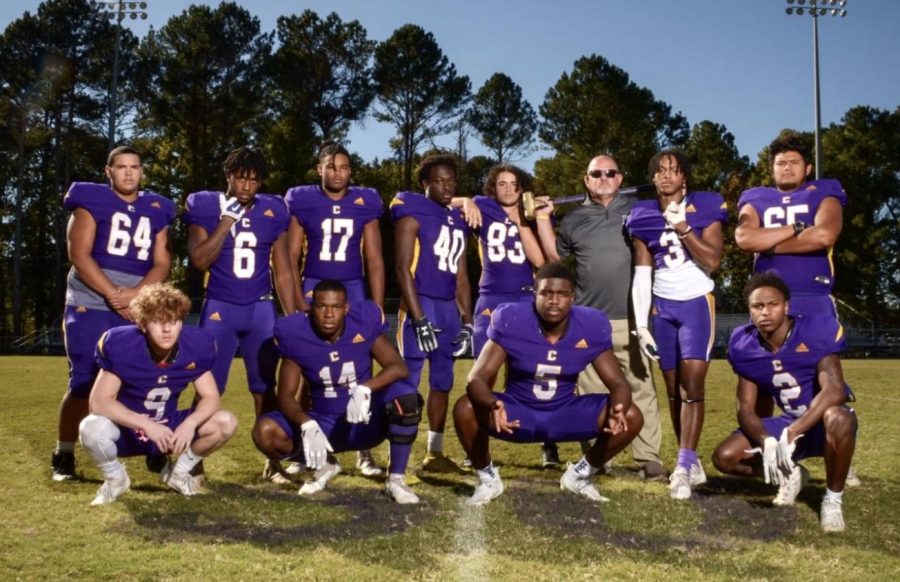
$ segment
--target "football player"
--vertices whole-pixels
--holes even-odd
[[[569,466],[560,481],[560,487],[595,501],[607,501],[592,484],[593,477],[606,462],[631,442],[642,426],[642,414],[632,402],[630,388],[620,369],[612,348],[610,322],[601,310],[574,305],[575,276],[568,268],[558,263],[548,263],[537,270],[533,303],[509,303],[499,306],[492,315],[486,344],[468,377],[467,393],[456,402],[453,415],[457,434],[476,470],[479,483],[467,503],[482,506],[502,493],[503,485],[497,468],[492,465],[488,437],[519,443],[597,440],[579,462]],[[579,373],[591,364],[609,389],[609,394],[575,395],[575,386]],[[508,368],[505,392],[493,392],[493,384],[498,372],[505,362]]]
[[[296,307],[303,312],[308,309],[307,299],[311,297],[313,288],[320,280],[331,279],[341,281],[347,290],[349,304],[354,304],[369,299],[383,309],[385,280],[379,219],[383,212],[383,203],[377,190],[350,185],[352,166],[349,152],[340,144],[326,140],[319,150],[317,170],[322,182],[318,185],[300,186],[289,189],[285,198],[288,204],[291,216],[288,237]],[[365,476],[378,476],[384,471],[376,464],[370,451],[363,450],[358,453],[357,466]]]
[[[274,409],[278,354],[272,338],[276,316],[272,285],[273,275],[283,311],[289,314],[295,311],[291,271],[288,258],[287,235],[289,216],[283,197],[258,192],[267,175],[267,165],[261,153],[248,147],[241,147],[231,152],[225,160],[224,171],[227,187],[225,192],[204,191],[191,194],[187,197],[185,220],[189,226],[188,252],[192,265],[207,273],[205,296],[199,326],[209,330],[216,339],[218,351],[212,371],[219,389],[223,394],[238,345],[246,368],[248,386],[254,401],[255,415]],[[267,464],[263,477],[270,478],[277,468]]]
[[[230,412],[221,410],[219,393],[211,370],[216,354],[215,340],[207,330],[182,324],[190,308],[190,299],[169,284],[157,283],[143,288],[130,306],[136,325],[116,327],[103,334],[96,347],[96,357],[100,371],[90,396],[90,414],[80,424],[81,442],[104,476],[104,481],[91,505],[109,504],[130,488],[130,479],[119,458],[142,455],[147,457],[174,454],[178,461],[166,463],[160,478],[171,488],[189,497],[198,493],[190,472],[195,465],[230,439],[237,427],[237,418]],[[197,396],[195,405],[191,409],[178,410],[178,396],[193,382]]]
[[[402,296],[400,305],[397,336],[401,354],[409,367],[411,383],[418,386],[425,359],[429,362],[429,388],[426,406],[429,424],[426,458],[422,469],[439,472],[460,472],[459,466],[443,454],[443,439],[450,391],[454,383],[453,353],[468,351],[467,343],[472,341],[471,289],[467,273],[465,250],[468,228],[460,210],[450,207],[457,186],[457,164],[454,156],[436,153],[423,159],[418,170],[418,180],[425,193],[401,192],[392,200],[390,208],[395,227],[395,269]]]
[[[744,476],[764,474],[765,481],[779,486],[774,505],[793,505],[809,474],[798,462],[804,458],[824,457],[827,487],[820,511],[820,525],[826,533],[843,531],[842,495],[855,447],[858,423],[854,411],[846,406],[847,396],[838,352],[843,339],[843,330],[831,316],[792,316],[792,290],[775,273],[756,273],[744,288],[752,323],[736,328],[729,342],[728,359],[739,378],[737,388],[739,429],[717,446],[713,456],[714,465],[723,473]],[[775,400],[782,412],[781,416],[760,418],[756,411],[756,400],[762,397]]]
[[[72,267],[68,274],[64,320],[65,345],[69,366],[68,389],[60,405],[57,446],[52,456],[52,477],[56,482],[75,478],[74,448],[80,422],[88,413],[90,392],[98,372],[93,350],[101,335],[110,328],[128,324],[133,318],[128,306],[142,287],[166,279],[170,271],[171,257],[168,245],[168,227],[175,218],[175,206],[170,200],[156,194],[139,190],[142,174],[141,155],[132,147],[120,146],[109,152],[105,170],[110,185],[74,182],[66,194],[63,205],[72,212],[67,233],[68,252]]]
[[[632,298],[639,345],[646,355],[659,361],[666,384],[672,421],[679,447],[677,466],[670,476],[669,491],[672,499],[685,500],[690,498],[694,487],[706,482],[706,476],[696,451],[704,420],[705,381],[715,334],[715,314],[714,283],[709,275],[719,267],[723,250],[723,225],[727,220],[727,207],[721,195],[714,192],[687,192],[692,170],[689,161],[680,151],[664,150],[654,155],[649,164],[650,177],[657,190],[657,199],[636,202],[626,219],[626,228],[633,241],[635,269],[632,288]],[[652,334],[648,327],[648,313],[652,313]]]
[[[297,313],[279,320],[275,330],[277,344],[282,356],[278,388],[279,410],[259,417],[253,433],[256,446],[271,459],[282,459],[304,454],[306,466],[316,471],[313,479],[302,486],[299,493],[306,496],[321,491],[329,479],[340,471],[340,466],[329,461],[329,453],[372,448],[387,438],[390,442],[390,462],[386,493],[400,504],[418,503],[418,496],[405,484],[404,475],[421,416],[422,401],[414,385],[407,380],[408,370],[400,356],[383,334],[384,317],[380,308],[370,301],[348,303],[346,290],[341,282],[327,279],[316,284],[311,299],[311,309],[306,313]],[[310,389],[311,405],[308,411],[297,400],[302,376],[304,389]],[[372,375],[372,357],[382,366],[378,374]]]

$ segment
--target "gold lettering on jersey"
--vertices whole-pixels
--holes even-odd
[[[548,350],[547,355],[547,360],[550,361],[556,361],[558,356],[558,352],[555,350]]]
[[[159,377],[157,383],[159,384],[163,384],[167,383],[167,375],[163,375]]]
[[[774,371],[779,372],[783,371],[783,366],[781,361],[776,359],[771,361],[773,362],[772,363]]]
[[[332,210],[333,214],[341,214],[341,209],[339,205],[333,205]]]
[[[331,362],[336,362],[340,360],[339,352],[335,351],[329,353],[329,358]]]

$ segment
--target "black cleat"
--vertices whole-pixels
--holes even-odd
[[[167,455],[163,454],[159,454],[155,455],[149,455],[145,457],[145,463],[148,471],[158,474],[161,473],[169,459]]]
[[[52,479],[58,482],[72,480],[76,479],[75,470],[76,465],[74,453],[70,452],[54,452],[51,459],[52,473]]]

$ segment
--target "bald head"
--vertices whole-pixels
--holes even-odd
[[[606,205],[615,197],[621,185],[623,178],[615,159],[608,155],[603,154],[595,157],[589,163],[584,180],[585,185],[591,198],[595,202]]]

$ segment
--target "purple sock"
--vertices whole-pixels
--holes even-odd
[[[390,443],[389,448],[390,453],[389,472],[391,474],[404,474],[406,470],[409,458],[412,448],[412,443],[406,444],[400,444]]]
[[[677,466],[682,467],[689,471],[694,464],[698,464],[698,458],[695,450],[681,448],[679,449]]]

